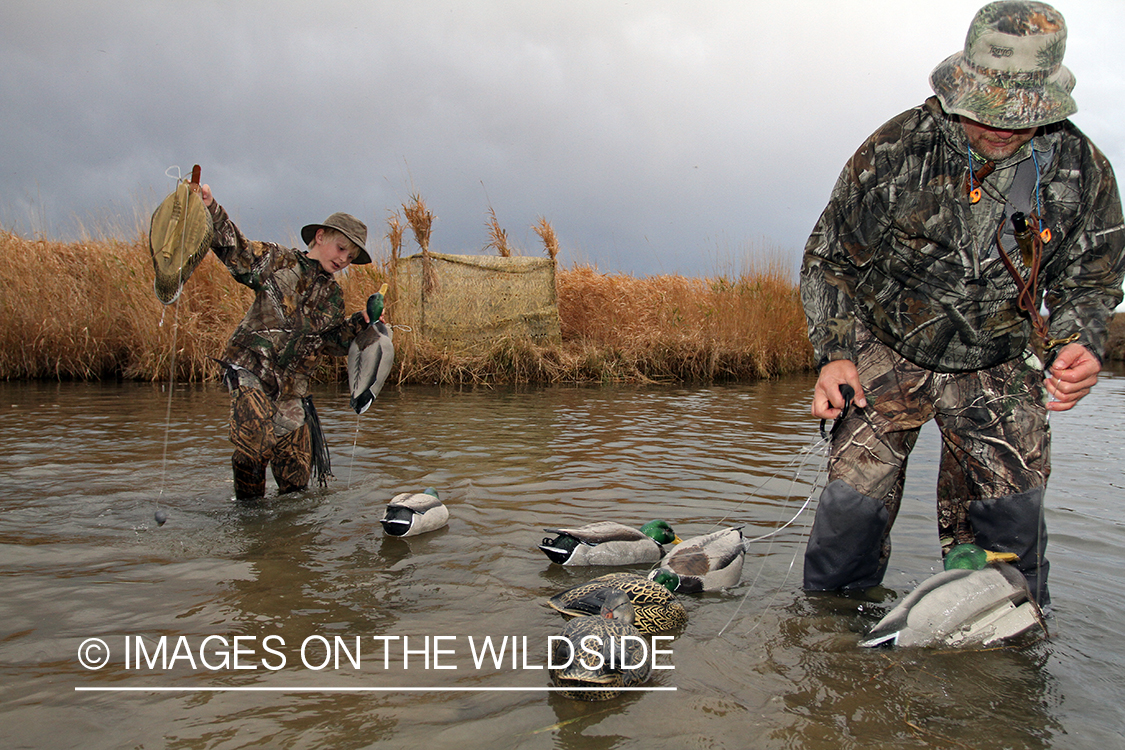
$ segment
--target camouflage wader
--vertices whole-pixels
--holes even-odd
[[[805,557],[804,588],[814,590],[873,587],[882,581],[891,551],[890,533],[901,503],[907,460],[922,425],[932,419],[938,423],[942,442],[937,507],[939,532],[944,554],[955,543],[974,542],[990,550],[1016,553],[1021,558],[1017,564],[1041,604],[1047,603],[1046,531],[1042,518],[1042,499],[1049,471],[1049,434],[1042,367],[1032,354],[980,371],[957,373],[934,372],[914,365],[874,338],[863,326],[856,326],[856,363],[869,406],[852,410],[835,431],[829,462],[829,483],[821,496]]]
[[[265,493],[265,470],[269,464],[281,494],[305,489],[309,482],[312,457],[309,425],[306,423],[280,436],[275,428],[276,406],[261,389],[241,385],[231,391],[230,439],[234,446],[232,461],[236,497],[240,499],[262,497]]]
[[[254,301],[230,339],[220,362],[224,368],[223,379],[232,393],[230,438],[235,447],[233,463],[236,494],[239,498],[264,496],[266,465],[271,467],[281,493],[304,489],[308,484],[311,470],[323,487],[331,473],[329,454],[309,393],[311,379],[322,354],[345,356],[355,335],[367,325],[361,312],[344,319],[343,292],[333,276],[304,252],[266,242],[249,241],[217,202],[210,207],[214,231],[211,249],[230,271],[235,280],[255,291]],[[344,214],[333,214],[327,221],[352,229],[349,238],[365,240],[366,230],[362,223]],[[305,232],[329,225],[310,225],[301,230]]]

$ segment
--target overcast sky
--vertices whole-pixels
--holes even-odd
[[[174,185],[165,170],[199,163],[216,196],[250,237],[296,244],[298,228],[342,209],[369,223],[374,253],[386,253],[385,219],[417,192],[435,213],[432,250],[453,253],[483,252],[489,206],[523,255],[543,252],[530,226],[543,216],[558,232],[563,265],[590,264],[605,272],[715,274],[741,271],[771,254],[796,266],[801,248],[846,158],[877,125],[928,97],[931,68],[959,49],[980,0],[813,0],[705,2],[538,0],[291,2],[7,0],[0,6],[0,227],[69,240],[83,227],[94,233],[141,224]],[[1125,165],[1125,1],[1069,0],[1056,4],[1069,23],[1066,63],[1076,75],[1077,123],[1121,170]]]

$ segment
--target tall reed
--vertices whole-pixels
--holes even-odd
[[[548,256],[551,260],[555,260],[559,251],[559,244],[557,236],[551,224],[541,216],[533,227],[536,234],[540,237]]]
[[[811,356],[796,287],[779,262],[762,269],[704,279],[670,275],[637,278],[622,274],[604,274],[587,265],[557,270],[556,285],[562,329],[562,345],[539,345],[519,338],[502,338],[485,351],[467,355],[454,354],[408,332],[396,331],[396,363],[391,382],[448,383],[652,382],[738,380],[772,377],[809,368]],[[166,307],[156,301],[147,237],[63,243],[0,233],[0,378],[97,379],[119,377],[162,381],[174,375],[177,381],[215,379],[219,372],[211,358],[221,356],[227,339],[249,307],[253,293],[236,283],[218,260],[207,257],[186,285],[178,302]],[[390,260],[352,267],[339,277],[348,311],[361,309],[367,297],[393,278],[389,268]],[[344,359],[325,358],[322,379],[344,378]],[[394,287],[388,298],[388,319],[393,323]]]
[[[403,205],[404,214],[413,231],[416,241],[420,247],[423,261],[423,293],[429,293],[436,291],[436,277],[429,248],[433,222],[435,217],[428,208],[420,195],[414,193],[408,203]]]
[[[1116,361],[1125,361],[1125,313],[1118,312],[1113,314],[1110,318],[1108,325],[1105,359]]]
[[[489,219],[486,223],[486,227],[488,231],[489,241],[485,249],[491,248],[495,250],[500,257],[511,257],[512,253],[512,249],[508,241],[507,232],[500,225],[494,210],[490,205],[488,211],[489,215]]]

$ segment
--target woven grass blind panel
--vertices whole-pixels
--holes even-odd
[[[459,350],[470,351],[503,337],[523,337],[536,341],[560,343],[561,337],[555,282],[555,261],[549,258],[470,255],[453,255],[430,253],[430,270],[426,271],[422,254],[400,259],[396,271],[397,296],[394,322],[410,326],[423,337],[435,343]]]

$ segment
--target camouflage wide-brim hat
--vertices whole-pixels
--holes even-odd
[[[333,229],[342,233],[358,247],[360,252],[352,264],[371,264],[371,258],[365,247],[367,228],[364,223],[348,213],[338,212],[328,217],[323,223],[306,225],[301,231],[301,236],[306,245],[311,244],[318,229],[325,228]]]
[[[1076,80],[1063,63],[1067,32],[1063,16],[1051,6],[1041,2],[1005,1],[991,3],[980,10],[972,22],[962,51],[949,57],[933,70],[929,81],[947,113],[965,116],[986,125],[1006,129],[1018,129],[1045,125],[1063,120],[1076,112],[1077,107],[1070,94]]]

